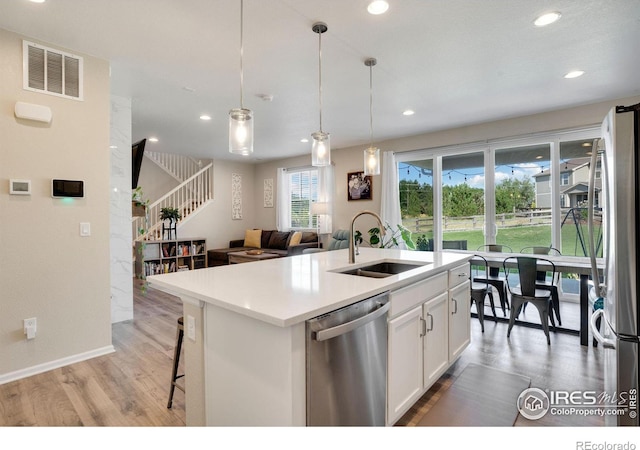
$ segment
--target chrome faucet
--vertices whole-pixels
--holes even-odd
[[[385,235],[385,230],[380,217],[376,213],[369,211],[365,210],[358,213],[352,218],[350,227],[349,246],[349,263],[355,263],[355,253],[354,230],[354,225],[355,221],[359,216],[367,214],[375,217],[378,222],[380,230],[381,237]]]

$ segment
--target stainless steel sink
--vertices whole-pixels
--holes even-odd
[[[337,270],[336,272],[345,274],[376,278],[383,278],[398,274],[410,270],[425,266],[431,263],[417,263],[395,262],[384,261],[366,266],[344,270]]]

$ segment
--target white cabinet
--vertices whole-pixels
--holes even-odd
[[[470,342],[470,312],[469,265],[465,264],[448,271],[390,293],[390,308],[388,326],[387,418],[387,424],[392,425],[429,389],[460,355]]]
[[[470,290],[469,281],[457,286],[449,291],[449,364],[451,364],[459,357],[462,352],[470,343]]]
[[[448,276],[446,272],[398,290],[389,294],[391,305],[388,326],[387,423],[394,423],[416,402],[429,386],[425,387],[425,369],[431,376],[441,368],[440,354],[434,349],[438,346],[435,341],[444,339],[445,357],[445,371],[447,364],[446,341],[448,335],[441,336],[443,326],[437,322],[447,322],[447,314],[442,312],[442,306],[447,307],[447,296]],[[434,330],[427,336],[426,329],[432,325]],[[427,339],[433,337],[434,345],[427,344]]]
[[[423,349],[421,336],[422,330],[422,306],[418,306],[388,322],[388,343],[387,418],[387,423],[392,423],[398,420],[422,395],[423,379]]]
[[[448,294],[444,293],[422,305],[423,307],[423,388],[427,389],[449,368],[448,335],[449,325]]]

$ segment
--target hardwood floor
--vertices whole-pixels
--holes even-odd
[[[182,305],[177,298],[152,289],[144,296],[137,285],[134,291],[134,320],[113,325],[113,343],[117,352],[0,386],[0,426],[185,426],[184,394],[176,389],[172,410],[166,409],[176,330],[176,320],[182,313]],[[581,347],[577,335],[551,334],[551,346],[547,346],[542,330],[515,326],[510,339],[506,337],[506,324],[485,320],[485,332],[481,334],[478,319],[472,318],[472,341],[470,346],[450,369],[396,425],[414,426],[470,362],[489,365],[496,368],[529,376],[533,387],[568,390],[589,389],[599,391],[603,390],[601,348]],[[604,423],[601,418],[568,416],[558,417],[548,415],[536,422],[519,417],[516,426],[565,426],[600,425]],[[570,325],[578,310],[571,305],[563,305],[563,324]]]
[[[182,313],[182,303],[176,298],[150,288],[146,296],[142,295],[137,281],[134,290],[134,320],[113,325],[113,342],[116,352],[0,386],[0,425],[7,426],[185,426],[184,394],[177,389],[171,410],[166,408],[170,383],[177,319]]]

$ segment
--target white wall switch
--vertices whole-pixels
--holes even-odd
[[[187,318],[187,336],[190,340],[194,341],[196,340],[195,319],[193,316],[188,315]]]
[[[27,337],[28,340],[33,339],[36,337],[37,325],[37,319],[35,318],[31,318],[27,319],[24,319],[23,324],[24,329],[24,333]]]
[[[86,222],[82,223],[80,223],[80,236],[86,237],[91,235],[91,232],[90,223]]]

